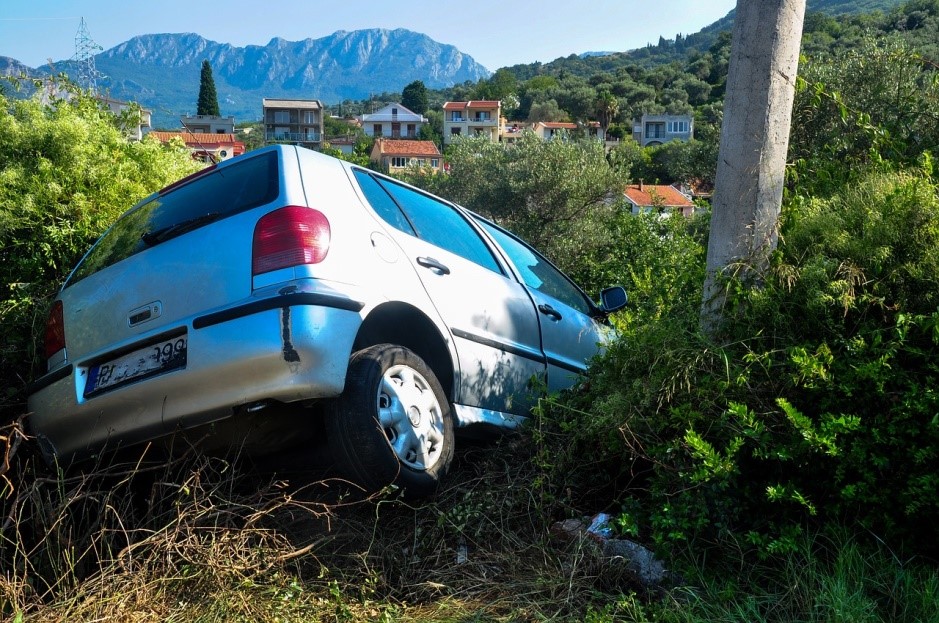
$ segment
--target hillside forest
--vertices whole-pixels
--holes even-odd
[[[401,499],[393,489],[367,499],[336,495],[336,481],[261,475],[249,461],[189,453],[170,463],[140,456],[72,471],[48,467],[24,431],[26,385],[37,372],[45,311],[68,270],[110,222],[139,198],[194,170],[183,145],[128,141],[118,120],[80,89],[48,102],[0,94],[0,408],[0,619],[19,621],[126,620],[268,621],[466,621],[711,622],[939,622],[939,362],[939,0],[912,0],[894,9],[833,17],[812,13],[806,18],[777,248],[766,266],[731,265],[725,276],[727,322],[715,333],[702,331],[699,323],[710,214],[706,203],[693,218],[658,213],[633,215],[615,198],[631,180],[703,180],[713,175],[729,39],[717,32],[705,49],[665,40],[631,57],[566,58],[544,65],[504,68],[486,80],[426,94],[428,116],[446,99],[486,98],[516,102],[511,119],[545,114],[579,120],[596,118],[600,101],[614,124],[624,128],[642,111],[693,111],[697,139],[643,150],[626,140],[608,152],[598,141],[521,139],[512,148],[468,138],[448,148],[449,175],[410,170],[403,179],[453,200],[529,238],[591,295],[614,283],[626,286],[631,304],[611,318],[619,336],[572,390],[540,400],[522,434],[462,448],[441,492],[423,503]],[[602,546],[610,540],[644,545],[669,572],[652,586]],[[583,526],[601,511],[608,517],[602,539],[552,529],[564,520]],[[344,102],[344,112],[368,102]]]

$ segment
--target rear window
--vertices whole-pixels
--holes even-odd
[[[125,214],[104,234],[76,268],[66,286],[73,284],[113,264],[160,243],[226,217],[272,202],[278,196],[279,188],[276,152],[269,152],[226,167],[221,167],[161,194]]]

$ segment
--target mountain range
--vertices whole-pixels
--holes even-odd
[[[425,35],[404,29],[367,29],[352,31],[338,31],[326,37],[292,42],[279,38],[272,39],[267,45],[238,47],[208,40],[194,33],[140,35],[95,56],[98,91],[116,99],[136,101],[153,112],[153,127],[178,127],[180,114],[195,113],[202,61],[207,59],[212,67],[221,113],[242,122],[260,118],[262,97],[318,99],[326,103],[337,103],[347,99],[360,100],[381,92],[399,92],[413,80],[422,80],[428,88],[437,89],[468,81],[475,82],[490,75],[489,70],[453,46],[437,42]],[[0,74],[46,75],[51,72],[77,76],[77,62],[70,60],[32,69],[13,59],[0,56]]]
[[[370,29],[337,32],[325,37],[291,42],[277,37],[267,44],[238,47],[209,40],[193,33],[140,35],[95,56],[98,91],[117,99],[135,101],[153,111],[153,125],[159,128],[177,128],[180,115],[195,112],[202,60],[208,60],[212,67],[222,115],[235,117],[236,121],[252,121],[261,117],[261,98],[316,98],[327,104],[366,99],[373,94],[401,91],[408,83],[421,79],[428,88],[440,89],[468,81],[473,83],[490,75],[490,71],[453,46],[439,43],[425,35],[404,29]],[[808,10],[834,15],[889,10],[906,0],[808,0]],[[584,52],[579,58],[610,64],[604,58],[620,57],[629,62],[671,62],[668,46],[651,46],[630,52]],[[37,76],[63,72],[74,77],[78,75],[76,62],[67,60],[33,69],[12,58],[0,56],[0,74]],[[686,45],[707,49],[719,32],[732,28],[733,12],[683,40]],[[539,63],[529,66],[519,65],[510,69],[522,80],[544,67]],[[602,65],[586,67],[593,72],[604,70]]]

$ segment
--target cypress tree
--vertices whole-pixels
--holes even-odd
[[[200,87],[197,105],[197,115],[221,116],[217,97],[217,93],[211,67],[208,60],[204,60],[201,68]]]
[[[425,84],[420,80],[415,80],[403,89],[401,104],[413,112],[418,114],[422,114],[427,110],[428,104],[428,98]]]

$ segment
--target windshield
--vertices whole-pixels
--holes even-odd
[[[220,167],[177,187],[172,187],[164,194],[158,194],[125,214],[102,236],[73,272],[65,286],[71,285],[109,266],[146,249],[225,217],[271,202],[278,196],[277,152],[269,152],[225,167]]]

